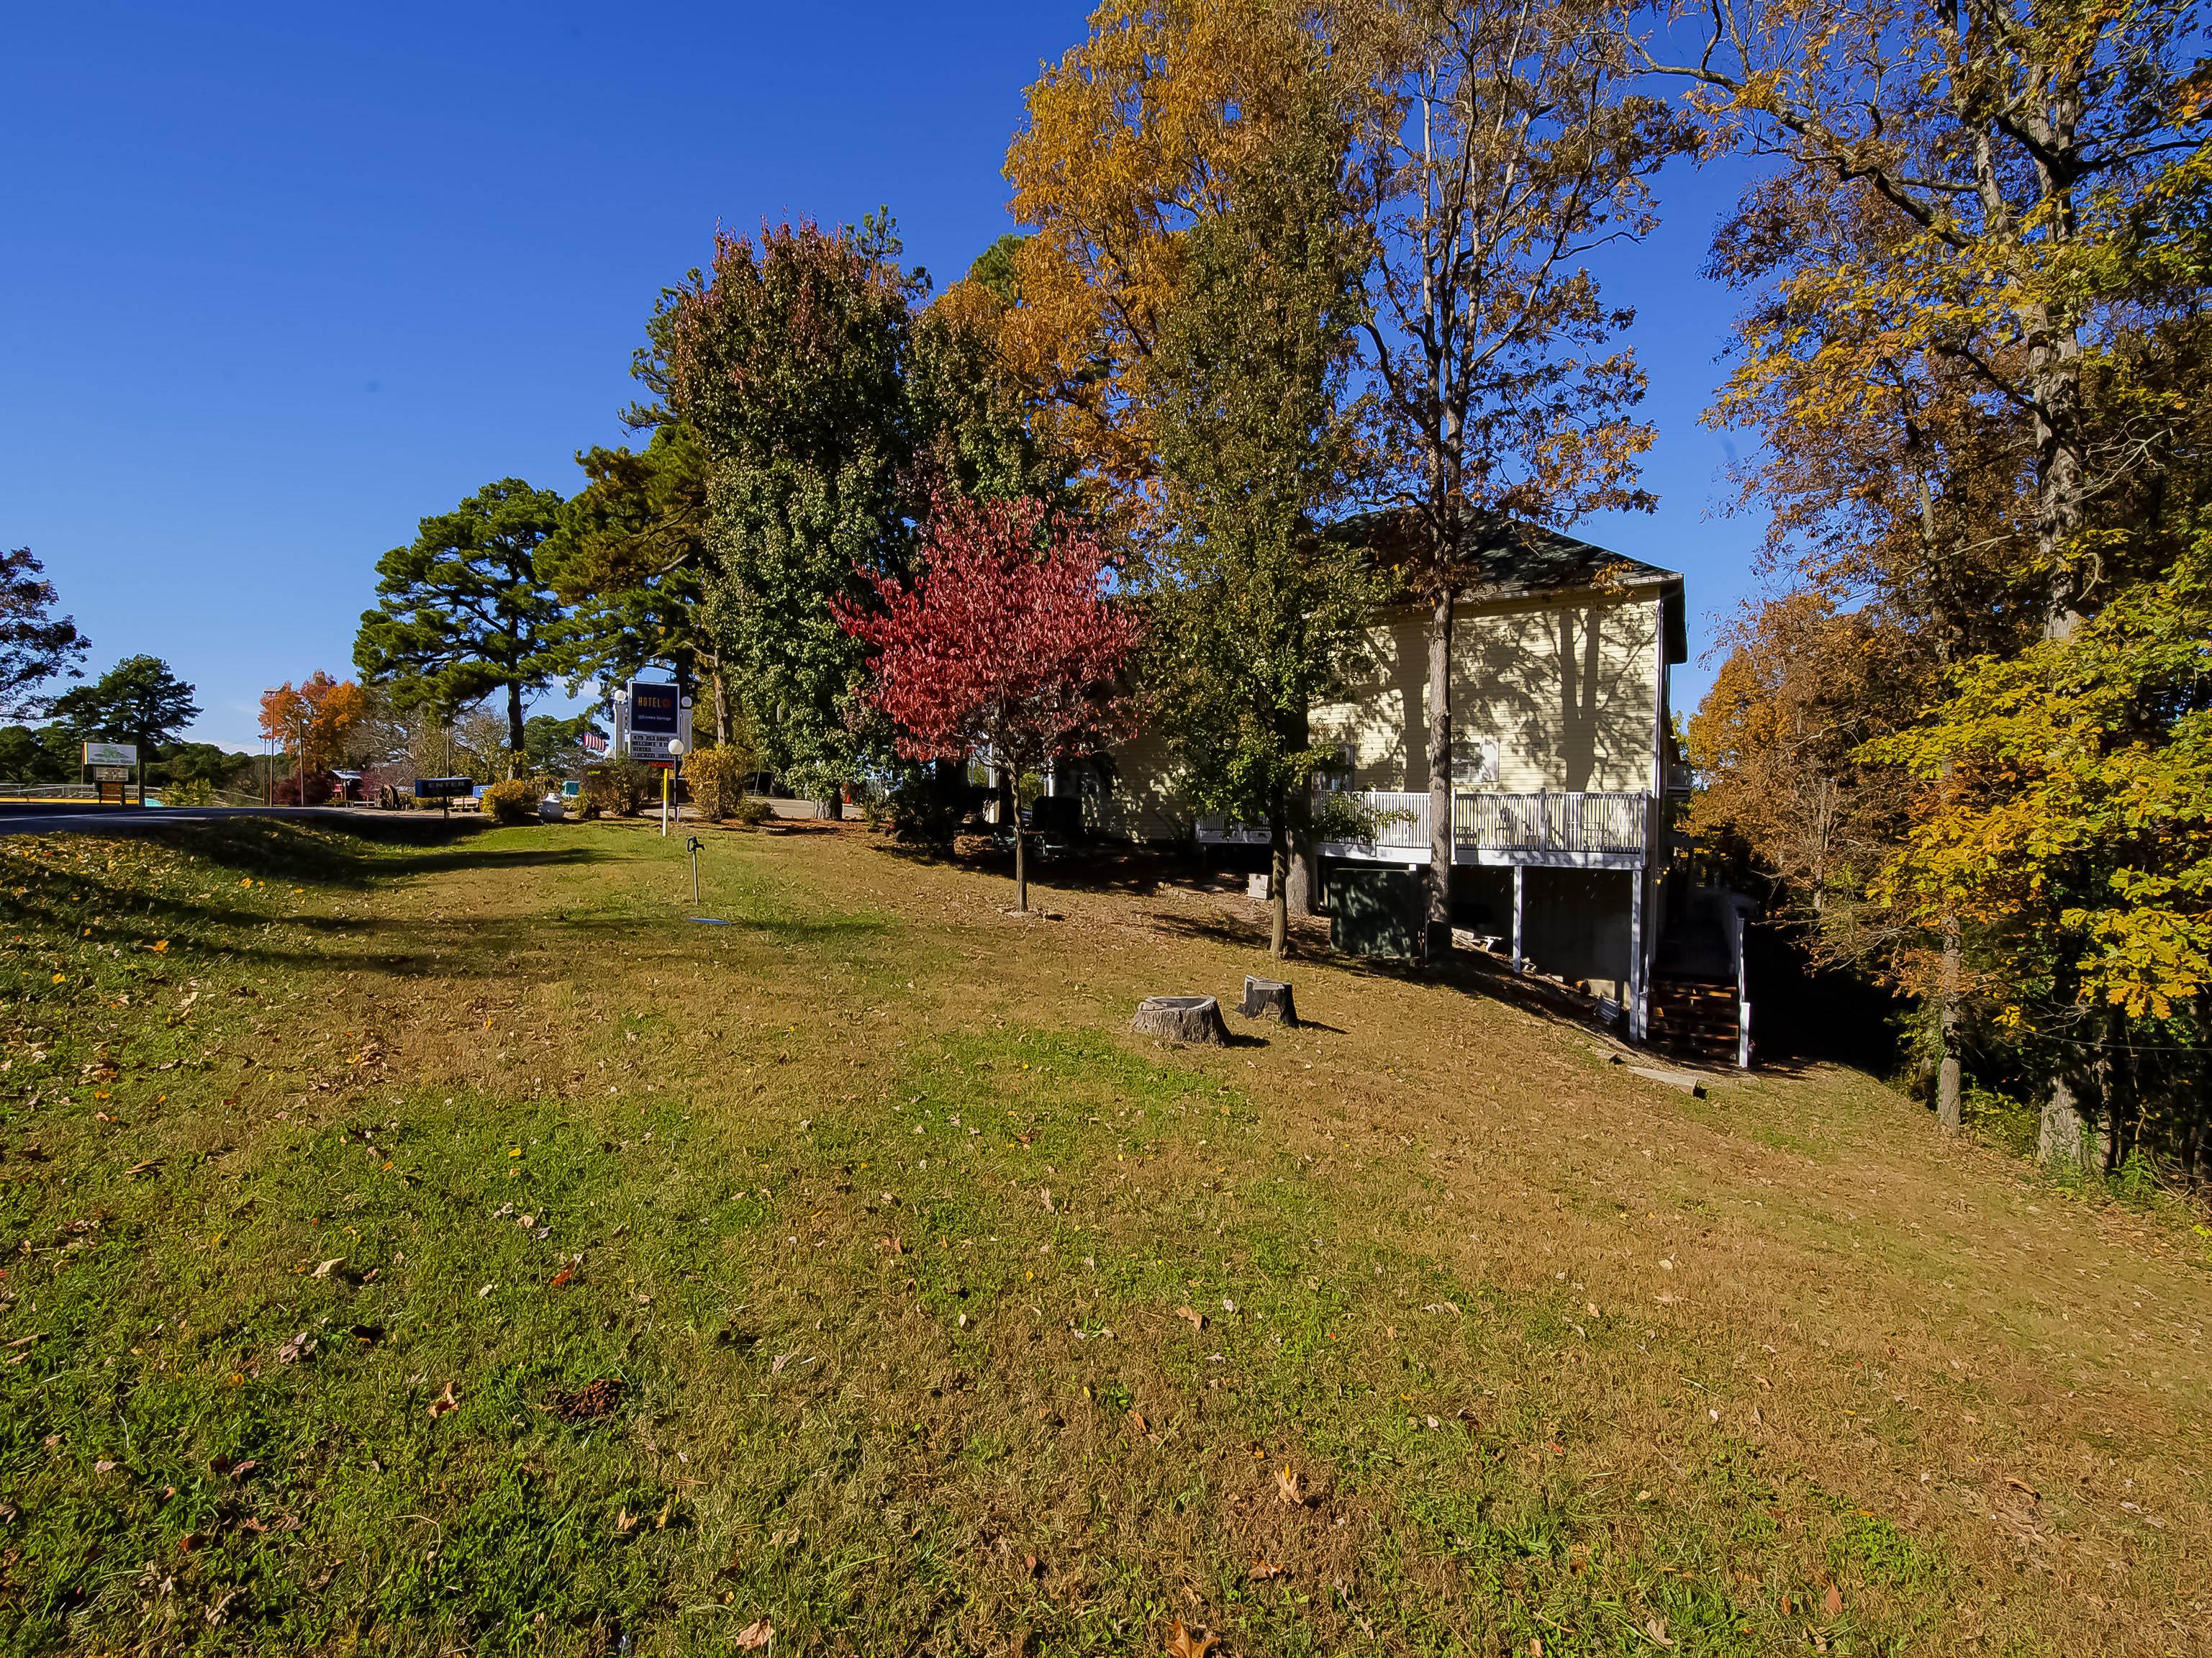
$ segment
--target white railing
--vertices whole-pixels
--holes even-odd
[[[1430,853],[1431,817],[1430,798],[1425,792],[1355,791],[1346,794],[1376,816],[1372,835],[1359,841],[1327,843],[1331,850],[1341,849],[1338,855],[1378,857],[1397,861],[1413,854],[1425,860]]]
[[[1358,803],[1375,817],[1370,836],[1355,841],[1328,841],[1323,847],[1332,855],[1385,858],[1395,862],[1414,853],[1425,858],[1428,853],[1431,817],[1429,798],[1425,793],[1377,791],[1346,792],[1343,798]],[[1269,843],[1269,833],[1265,826],[1255,827],[1231,823],[1218,815],[1196,820],[1196,837],[1203,844],[1264,846]]]
[[[1229,822],[1223,817],[1218,815],[1197,819],[1195,824],[1196,839],[1202,844],[1267,846],[1270,841],[1270,832],[1265,825],[1255,827]]]
[[[1461,793],[1455,798],[1455,842],[1459,847],[1480,851],[1516,851],[1586,853],[1636,852],[1645,847],[1650,805],[1647,795],[1633,793],[1542,792],[1535,793]]]
[[[1548,792],[1511,793],[1462,792],[1454,796],[1454,845],[1462,852],[1554,853],[1632,853],[1646,848],[1651,800],[1639,793]],[[1349,793],[1379,819],[1370,838],[1351,841],[1331,841],[1323,847],[1329,855],[1425,859],[1430,851],[1431,799],[1425,792],[1358,791]],[[1216,817],[1197,820],[1197,839],[1204,844],[1267,845],[1267,829],[1232,823]]]

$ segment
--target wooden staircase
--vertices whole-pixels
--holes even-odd
[[[1735,1066],[1739,1053],[1739,1009],[1735,985],[1723,981],[1661,978],[1653,982],[1650,1006],[1649,1043],[1654,1049],[1717,1065]]]

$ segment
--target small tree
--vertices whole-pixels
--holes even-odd
[[[0,714],[20,716],[38,714],[43,706],[32,693],[43,682],[59,674],[81,677],[76,665],[88,651],[88,642],[77,630],[70,618],[52,614],[58,598],[52,583],[44,578],[42,566],[27,548],[0,551]]]
[[[1139,640],[1136,620],[1103,586],[1111,559],[1095,535],[1040,501],[1026,499],[985,504],[940,500],[924,537],[925,573],[911,588],[884,577],[872,579],[881,610],[866,610],[842,599],[833,609],[842,628],[874,652],[866,698],[896,726],[896,750],[909,760],[965,758],[981,750],[1017,778],[1059,757],[1094,750],[1116,728],[1123,714],[1115,679]],[[1027,909],[1025,834],[1017,809],[1013,814],[1017,908]]]

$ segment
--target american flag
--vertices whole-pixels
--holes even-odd
[[[605,751],[607,746],[605,738],[596,732],[586,732],[581,736],[582,745],[586,751],[596,753]]]

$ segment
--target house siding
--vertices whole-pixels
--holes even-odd
[[[1656,596],[1584,594],[1462,605],[1454,617],[1453,718],[1455,738],[1497,744],[1498,775],[1490,787],[1511,793],[1541,790],[1649,793],[1653,789],[1654,734],[1658,716],[1661,604]],[[1341,742],[1349,751],[1354,786],[1417,792],[1427,788],[1425,615],[1407,609],[1379,623],[1371,635],[1375,669],[1346,701],[1316,709],[1312,722],[1317,738]]]
[[[1498,773],[1487,787],[1504,792],[1654,792],[1660,699],[1662,600],[1647,589],[1630,592],[1558,594],[1460,605],[1455,617],[1453,712],[1455,738],[1496,744]],[[1311,720],[1316,741],[1340,743],[1352,765],[1348,785],[1364,789],[1421,791],[1429,786],[1425,749],[1425,614],[1410,608],[1390,612],[1370,630],[1371,668],[1344,701],[1316,708]],[[1193,816],[1172,786],[1165,745],[1148,732],[1113,750],[1118,777],[1101,813],[1101,829],[1140,841],[1168,841],[1189,835]]]

